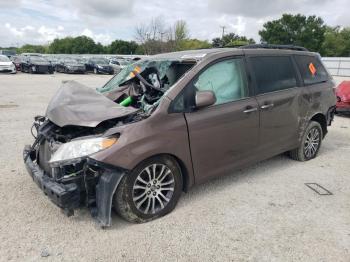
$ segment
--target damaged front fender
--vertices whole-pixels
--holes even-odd
[[[102,227],[107,227],[111,225],[111,213],[112,207],[113,197],[121,180],[126,173],[122,171],[114,171],[106,170],[102,175],[99,180],[99,182],[96,188],[96,201],[97,211],[96,218],[99,223]]]

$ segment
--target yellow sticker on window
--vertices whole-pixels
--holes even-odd
[[[131,78],[135,77],[135,75],[140,73],[141,72],[141,68],[138,66],[136,66],[132,72],[131,71],[129,75]]]
[[[312,64],[314,63],[310,63],[309,65],[309,69],[312,75],[315,76],[317,70],[316,69],[314,65]]]

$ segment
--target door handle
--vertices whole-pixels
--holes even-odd
[[[254,112],[258,110],[257,108],[249,108],[245,110],[244,109],[243,113],[250,113]]]
[[[267,109],[272,107],[275,105],[272,103],[270,104],[266,104],[261,106],[261,109]]]

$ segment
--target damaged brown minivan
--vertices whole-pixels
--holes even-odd
[[[164,215],[173,210],[182,192],[197,184],[282,153],[287,152],[293,159],[304,161],[315,158],[333,118],[336,100],[333,87],[334,83],[321,62],[319,55],[300,47],[286,46],[255,45],[234,49],[211,49],[162,54],[145,58],[125,68],[102,87],[94,90],[73,81],[65,82],[49,103],[45,116],[36,117],[32,129],[36,141],[24,149],[24,159],[28,172],[44,193],[68,215],[72,215],[75,209],[85,205],[102,226],[110,226],[112,208],[125,219],[132,222],[144,222]]]

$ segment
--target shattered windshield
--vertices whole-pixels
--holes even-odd
[[[186,72],[192,68],[195,62],[168,59],[158,60],[144,59],[146,60],[140,60],[123,68],[120,73],[115,76],[102,87],[97,89],[98,92],[102,93],[117,103],[124,106],[130,106],[141,109],[148,114],[159,104],[165,92],[167,92]]]
[[[160,75],[160,80],[164,77],[166,72],[173,61],[167,60],[163,61],[141,60],[131,64],[127,65],[126,67],[121,70],[121,72],[114,77],[101,88],[99,88],[96,90],[102,93],[110,91],[118,88],[124,83],[135,77],[134,73],[132,72],[136,69],[134,68],[139,68],[140,72],[138,73],[142,73],[147,67],[152,68],[150,67],[155,67],[158,71]]]

